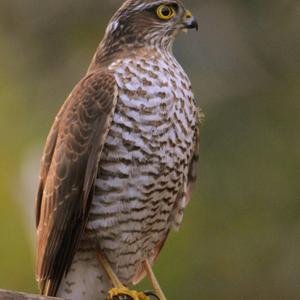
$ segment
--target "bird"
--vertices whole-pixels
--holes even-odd
[[[197,20],[180,0],[127,0],[116,12],[110,21],[85,75],[76,85],[58,112],[47,138],[42,159],[36,200],[37,255],[36,264],[36,276],[42,295],[61,297],[65,299],[80,300],[106,299],[113,300],[130,300],[167,299],[154,274],[152,268],[172,229],[178,229],[182,221],[184,211],[191,197],[191,191],[196,179],[197,164],[199,157],[199,130],[203,113],[196,103],[189,78],[173,54],[173,45],[178,33],[198,28]],[[129,288],[142,280],[146,275],[154,287],[154,292],[136,291]]]

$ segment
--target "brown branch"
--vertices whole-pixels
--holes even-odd
[[[24,293],[12,291],[2,290],[0,288],[0,300],[63,300],[62,298],[44,297],[46,296],[35,295]]]

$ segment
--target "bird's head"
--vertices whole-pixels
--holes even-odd
[[[170,49],[178,33],[194,28],[198,30],[198,25],[196,20],[190,11],[185,8],[181,1],[177,0],[127,0],[116,13],[111,20],[107,28],[105,38],[111,42],[111,46],[117,43],[125,47],[129,45],[133,45],[136,47],[153,46],[163,48]]]

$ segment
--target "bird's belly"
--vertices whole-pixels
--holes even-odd
[[[185,165],[180,165],[180,161],[174,161],[168,156],[173,151],[165,149],[146,154],[144,148],[133,147],[129,149],[124,144],[124,140],[120,141],[114,151],[111,145],[107,144],[103,152],[99,167],[98,176],[87,229],[94,232],[101,249],[105,252],[118,274],[125,282],[140,272],[141,264],[145,258],[151,259],[157,254],[158,248],[165,238],[170,226],[170,216],[176,200],[184,181]],[[114,138],[108,138],[108,143]]]
[[[168,140],[172,134],[172,130],[168,131],[166,135],[154,136],[147,143],[143,138],[143,132],[129,132],[117,123],[121,118],[116,116],[101,157],[95,188],[95,195],[93,199],[87,230],[94,233],[100,247],[105,253],[121,279],[125,282],[130,282],[135,275],[141,271],[144,258],[153,259],[156,255],[170,228],[170,217],[177,198],[186,179],[189,158],[188,151],[183,151],[168,142],[164,143],[163,140]]]
[[[179,86],[175,94],[172,80],[160,78],[150,73],[146,76],[134,75],[128,66],[128,70],[122,69],[116,79],[119,86],[119,98],[112,125],[110,130],[101,156],[95,188],[95,193],[92,203],[87,228],[90,238],[96,239],[101,249],[106,255],[120,278],[125,282],[131,282],[133,277],[141,271],[142,263],[145,258],[151,259],[155,257],[169,230],[172,212],[178,198],[183,191],[187,181],[188,168],[192,154],[194,131],[196,120],[196,112],[191,93],[183,88],[189,84],[187,79],[177,80]],[[130,73],[130,82],[123,79]]]

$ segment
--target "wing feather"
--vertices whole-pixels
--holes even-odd
[[[198,124],[196,127],[194,138],[194,144],[195,146],[193,155],[190,163],[188,175],[187,195],[187,202],[191,201],[190,200],[193,187],[197,179],[197,174],[199,157],[200,143],[200,136],[199,134],[200,128]]]
[[[42,294],[55,296],[59,287],[62,278],[70,266],[85,226],[93,194],[93,187],[101,152],[111,123],[117,100],[117,87],[113,75],[106,71],[99,71],[88,75],[75,87],[58,114],[47,140],[42,161],[40,179],[36,202],[36,220],[38,240],[37,257],[37,276]]]

